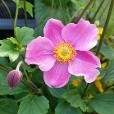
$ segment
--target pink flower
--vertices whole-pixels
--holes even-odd
[[[44,28],[44,37],[40,36],[28,44],[26,51],[26,60],[25,58],[26,63],[30,64],[34,64],[38,65],[41,70],[44,71],[44,80],[46,84],[50,87],[60,88],[67,84],[71,75],[82,76],[84,76],[85,82],[89,83],[93,82],[99,74],[99,72],[96,68],[100,67],[100,60],[91,52],[89,50],[94,47],[97,43],[97,39],[98,31],[97,27],[93,24],[90,24],[89,21],[84,21],[86,20],[82,19],[76,24],[70,23],[65,26],[61,23],[61,21],[54,19],[49,19]]]

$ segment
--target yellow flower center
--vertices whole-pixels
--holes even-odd
[[[61,42],[63,43],[58,44],[54,49],[54,57],[57,58],[58,61],[62,63],[65,63],[71,60],[73,60],[76,54],[76,52],[73,46],[69,43]]]

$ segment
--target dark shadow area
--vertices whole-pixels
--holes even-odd
[[[7,5],[11,13],[12,19],[11,19],[6,7],[5,6],[2,2],[1,0],[0,1],[0,39],[2,39],[13,36],[13,27],[14,29],[13,25],[15,16],[16,8],[16,4],[10,0],[5,0],[5,2]],[[24,11],[23,9],[19,9],[18,17],[17,26],[17,27],[21,27],[25,26],[24,19]],[[26,26],[33,28],[35,28],[36,27],[36,23],[34,17],[35,16],[31,17],[27,12],[27,21],[28,25]],[[32,3],[33,4],[34,4],[34,0],[27,0],[27,1]]]

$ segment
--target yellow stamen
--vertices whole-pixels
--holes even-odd
[[[62,63],[65,63],[71,61],[69,60],[73,60],[76,54],[76,52],[73,46],[69,43],[61,42],[63,43],[58,44],[54,49],[54,57],[57,58],[58,61]]]

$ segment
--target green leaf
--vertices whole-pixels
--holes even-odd
[[[114,49],[107,45],[103,45],[101,48],[100,52],[107,58],[110,60],[114,59]]]
[[[17,114],[18,108],[17,104],[14,100],[10,99],[0,99],[0,114]]]
[[[66,100],[69,104],[70,103],[71,106],[76,107],[74,108],[81,107],[79,108],[85,112],[88,108],[85,104],[81,98],[81,96],[75,91],[77,90],[74,90],[70,91],[64,94],[63,96]]]
[[[92,99],[91,98],[90,104],[95,110],[98,114],[114,114],[114,94],[108,93],[102,93],[104,94],[100,94],[96,96]]]
[[[109,63],[109,64],[104,71],[104,75],[101,81],[112,81],[113,80],[114,82],[114,60],[111,60]]]
[[[64,102],[60,102],[57,106],[55,110],[55,114],[82,114],[80,110],[76,108],[70,106],[68,103]]]
[[[9,64],[7,59],[2,57],[0,57],[0,65],[8,67]]]
[[[113,7],[112,14],[111,19],[110,19],[107,30],[105,36],[107,38],[108,38],[114,34],[114,28],[113,30],[114,26],[114,9]]]
[[[29,2],[26,1],[26,10],[33,18],[33,5]],[[20,1],[19,4],[19,8],[23,8],[24,10],[24,1]]]
[[[9,40],[14,44],[18,44],[19,43],[15,38],[11,37],[12,38],[6,38]]]
[[[8,74],[0,70],[0,95],[7,95],[7,94],[11,95],[20,93],[24,91],[28,91],[27,90],[26,86],[21,83],[13,89],[10,89],[7,83],[7,76],[6,78],[7,75]]]
[[[52,5],[52,2],[48,0],[37,0],[33,1],[35,2],[35,20],[37,21],[38,25],[38,26],[35,30],[35,36],[39,36],[42,35],[43,31],[43,28],[48,19],[50,19],[50,17],[57,19],[60,19],[63,23],[67,23],[70,19],[71,17],[70,13],[72,12],[70,12],[71,6],[73,7],[70,0],[64,0],[66,1],[62,0],[58,0],[54,1],[54,5],[53,7],[52,14],[50,14],[50,9]]]
[[[20,107],[18,113],[19,114],[47,114],[49,106],[49,101],[43,96],[37,96],[33,95],[35,96],[28,96],[24,98],[20,105]]]
[[[14,2],[18,5],[19,4],[19,0],[11,0]]]
[[[32,28],[26,27],[21,27],[23,28],[16,27],[16,37],[18,41],[20,41],[23,45],[27,45],[29,43],[34,39],[33,34],[34,34],[34,30]]]
[[[48,88],[50,92],[53,96],[58,98],[62,96],[60,95],[63,95],[67,90],[63,88]]]
[[[19,54],[19,52],[15,49],[16,47],[16,45],[12,43],[12,40],[11,42],[8,38],[7,40],[1,40],[0,43],[1,44],[0,49],[0,57],[9,57],[10,61],[12,61],[12,62],[16,60],[18,58]]]

